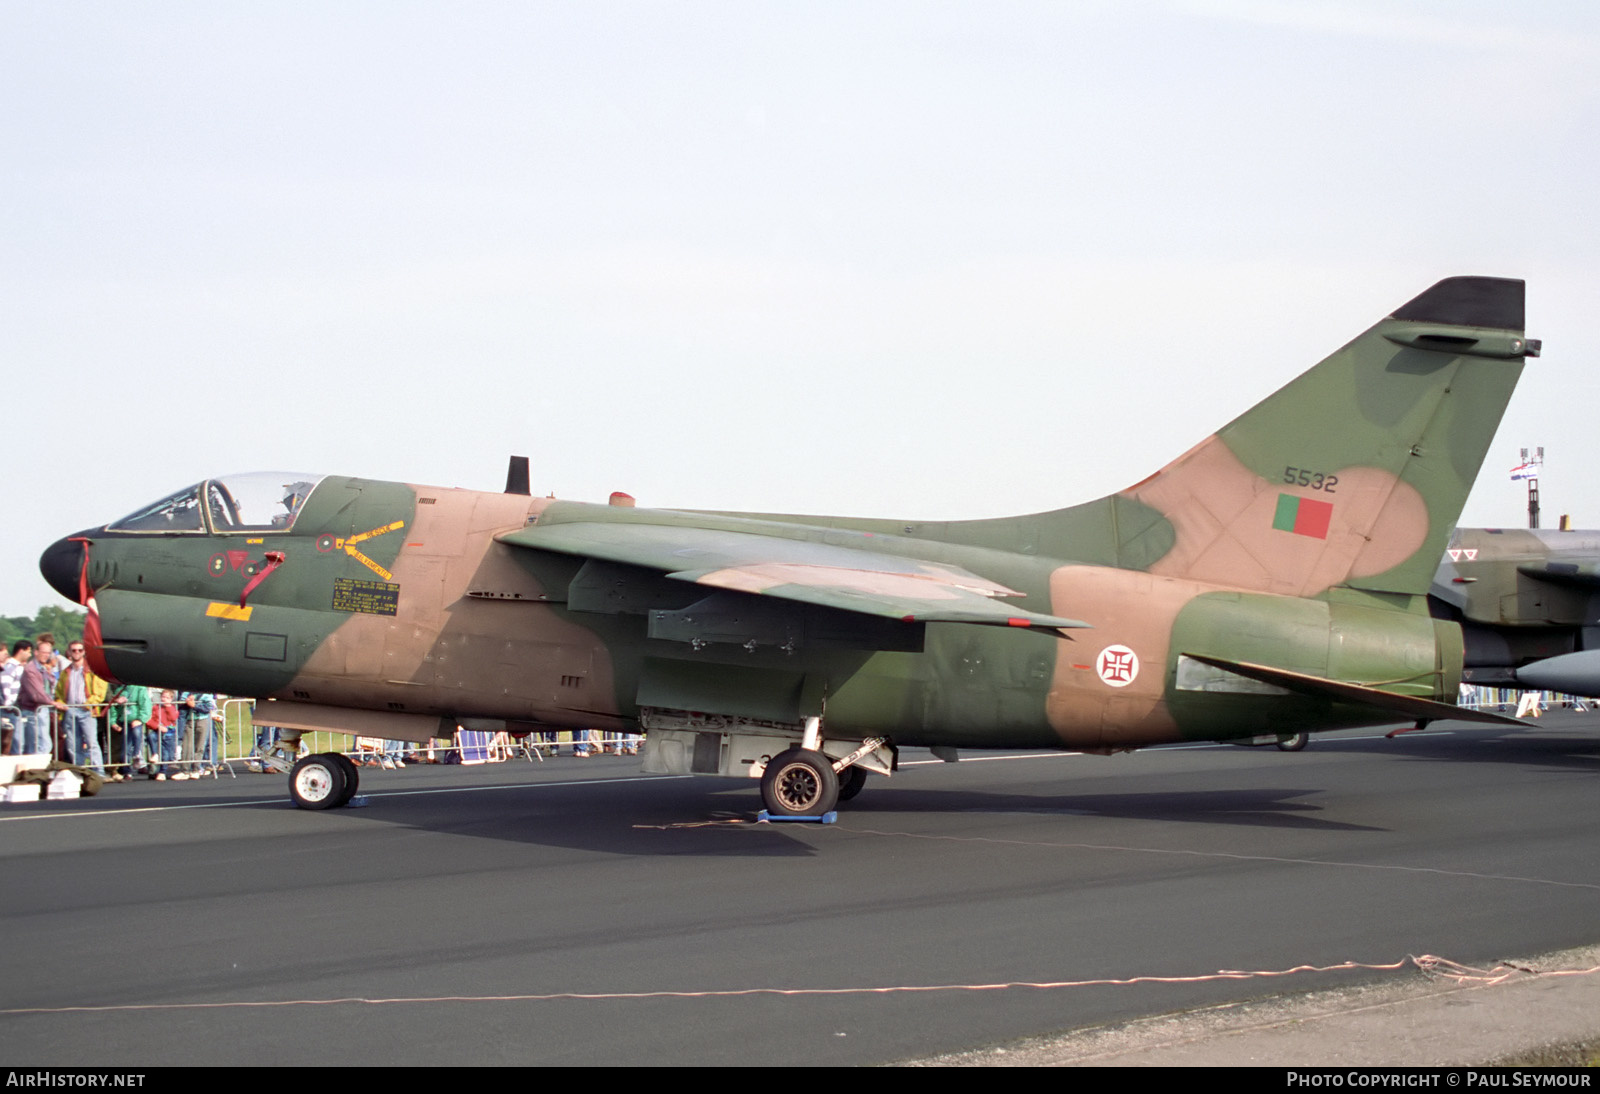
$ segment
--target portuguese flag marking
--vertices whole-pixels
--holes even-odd
[[[1273,522],[1274,529],[1325,540],[1329,528],[1333,507],[1332,503],[1280,493]]]

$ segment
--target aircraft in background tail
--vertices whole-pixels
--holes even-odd
[[[1600,698],[1600,532],[1515,529],[1459,529],[1449,543],[1432,588],[1435,615],[1462,626],[1465,642],[1465,682],[1490,687],[1549,691]]]

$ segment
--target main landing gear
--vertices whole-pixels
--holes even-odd
[[[841,795],[840,781],[829,759],[820,752],[804,748],[790,748],[775,756],[767,765],[761,779],[761,791],[764,805],[768,813],[775,816],[821,816],[835,809]]]
[[[822,751],[820,718],[811,717],[805,721],[803,737],[799,745],[781,752],[768,761],[761,776],[761,793],[766,812],[773,817],[820,817],[833,811],[839,802],[854,799],[865,786],[868,770],[856,762],[884,745],[883,739],[869,739],[847,756],[836,761]]]
[[[857,765],[853,765],[838,773],[839,785],[838,801],[849,801],[855,798],[865,786],[868,772],[865,768]]]
[[[813,715],[794,721],[765,720],[711,712],[642,707],[639,724],[647,731],[643,767],[646,774],[745,776],[759,780],[763,809],[769,818],[822,818],[861,793],[870,773],[888,777],[897,768],[897,748],[885,737],[824,736],[821,716]]]
[[[1270,745],[1281,751],[1288,752],[1297,752],[1305,749],[1309,741],[1309,733],[1303,732],[1263,734],[1245,738],[1237,738],[1217,742],[1252,747],[1257,747]]]

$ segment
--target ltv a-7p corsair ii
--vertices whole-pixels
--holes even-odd
[[[291,731],[326,730],[422,742],[464,726],[524,732],[558,727],[647,732],[646,771],[760,776],[764,806],[775,815],[819,815],[858,793],[868,772],[892,773],[899,747],[1113,751],[1182,740],[1224,740],[1415,720],[1499,717],[1456,709],[1463,640],[1457,623],[1430,618],[1426,597],[1443,551],[1526,359],[1538,346],[1524,337],[1524,284],[1517,280],[1461,276],[1440,282],[1150,477],[1104,499],[1016,518],[945,522],[651,509],[530,497],[524,462],[501,494],[326,475],[260,474],[212,478],[47,548],[40,567],[54,588],[90,607],[87,637],[95,670],[117,680],[273,699],[257,717]],[[355,770],[340,756],[302,758],[289,777],[293,799],[308,809],[344,804],[355,791]]]

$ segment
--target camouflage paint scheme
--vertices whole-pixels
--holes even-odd
[[[708,712],[792,727],[820,714],[829,739],[883,737],[898,745],[1112,750],[1186,739],[1217,739],[1439,717],[1453,704],[1463,660],[1459,626],[1430,616],[1426,593],[1526,357],[1522,281],[1473,277],[1442,281],[1150,477],[1114,495],[1070,508],[1007,519],[941,522],[655,510],[336,477],[320,479],[287,531],[87,531],[49,547],[40,568],[65,595],[95,601],[99,666],[114,679],[275,698],[272,721],[418,740],[467,724],[635,729],[650,710]]]
[[[1434,582],[1431,598],[1435,615],[1463,626],[1467,682],[1495,687],[1548,690],[1600,698],[1600,532],[1515,529],[1458,529],[1449,543]]]

